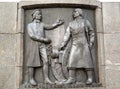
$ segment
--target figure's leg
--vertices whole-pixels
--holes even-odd
[[[44,73],[45,83],[54,84],[49,78],[49,72],[48,74],[49,70],[48,71],[49,67],[47,66],[49,66],[49,62],[47,56],[46,48],[45,47],[40,49],[40,53],[43,63],[43,71]]]
[[[45,81],[45,83],[54,84],[49,78],[48,67],[48,62],[46,62],[45,64],[44,62],[43,69]]]
[[[34,68],[30,67],[29,70],[30,80],[30,84],[33,85],[37,85],[37,84],[34,78]]]
[[[68,80],[63,84],[68,84],[75,83],[75,69],[69,69],[69,77]]]
[[[93,69],[91,67],[90,69],[86,69],[87,77],[86,85],[87,84],[92,84],[93,82]]]

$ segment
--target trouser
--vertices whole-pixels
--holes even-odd
[[[50,72],[48,70],[49,66],[48,68],[49,64],[48,57],[47,56],[47,52],[46,45],[45,44],[41,44],[39,47],[39,51],[41,59],[43,62],[43,70],[45,81],[49,81],[49,76],[48,72]]]

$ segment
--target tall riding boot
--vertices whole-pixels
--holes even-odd
[[[63,84],[68,84],[75,83],[75,69],[69,69],[69,77],[68,80]]]
[[[30,84],[34,86],[37,85],[37,84],[34,78],[34,68],[29,68],[30,81]]]
[[[45,83],[51,84],[55,84],[49,79],[48,69],[48,65],[46,64],[44,64],[43,69],[45,81]]]
[[[91,69],[87,69],[86,71],[87,75],[87,79],[86,84],[88,84],[88,85],[93,83],[93,70]]]

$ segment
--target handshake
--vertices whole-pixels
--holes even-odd
[[[47,38],[43,38],[43,42],[46,44],[50,44],[51,42],[51,40]],[[63,43],[59,45],[61,46],[57,49],[60,51],[60,50],[64,50],[65,49],[65,45]]]
[[[43,41],[46,45],[47,44],[51,43],[51,40],[47,38],[44,38]]]

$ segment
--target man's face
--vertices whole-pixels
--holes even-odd
[[[35,14],[35,19],[40,20],[41,20],[42,16],[40,11],[36,11]]]
[[[73,12],[73,18],[75,18],[79,16],[80,15],[78,11],[75,9]]]

